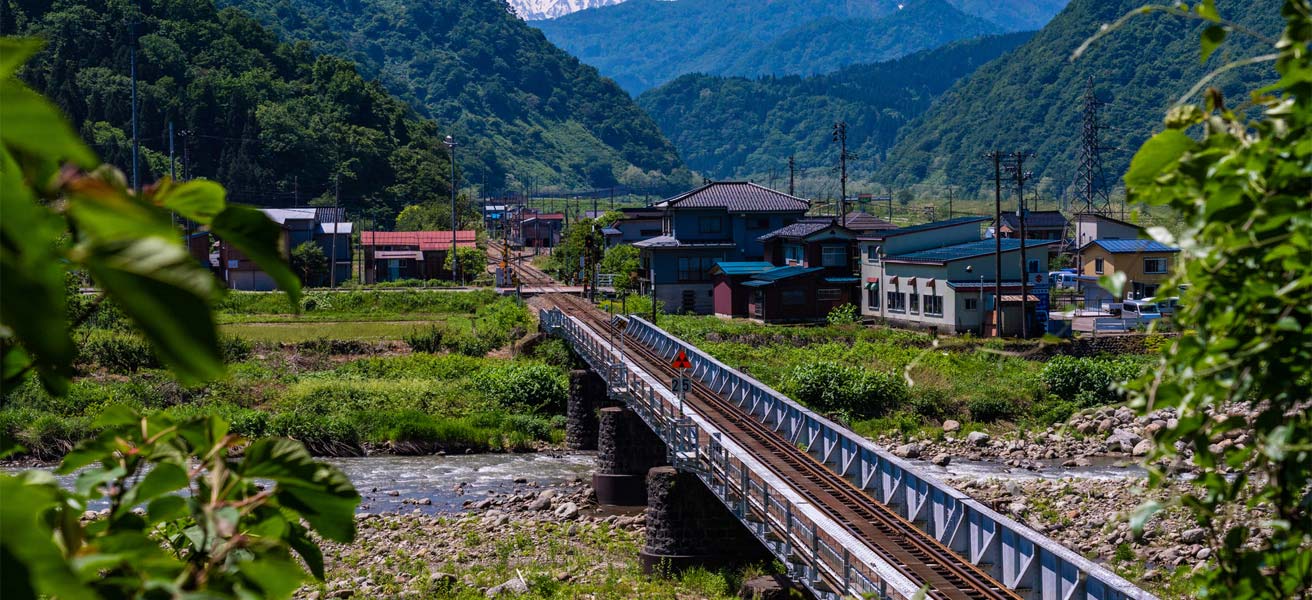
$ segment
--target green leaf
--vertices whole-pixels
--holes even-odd
[[[1133,532],[1137,535],[1142,533],[1146,524],[1156,513],[1161,511],[1166,506],[1161,503],[1156,501],[1149,501],[1135,508],[1131,515],[1130,524]]]
[[[307,534],[307,530],[297,523],[291,523],[291,531],[288,541],[289,545],[298,553],[305,562],[313,576],[320,581],[325,579],[324,561],[322,552],[318,545]]]
[[[1145,142],[1133,158],[1128,172],[1125,177],[1126,185],[1132,188],[1149,186],[1164,170],[1178,162],[1182,155],[1193,147],[1195,142],[1180,130],[1169,129],[1161,132]]]
[[[142,416],[129,406],[119,404],[107,406],[93,422],[93,427],[103,429],[107,429],[139,425]]]
[[[157,523],[179,519],[188,516],[187,502],[185,498],[175,495],[167,495],[156,498],[148,503],[146,512],[150,523]]]
[[[322,537],[341,542],[349,542],[354,538],[355,530],[354,510],[361,498],[343,472],[332,466],[314,461],[301,443],[287,439],[267,438],[252,443],[247,449],[243,460],[236,472],[243,477],[268,479],[277,482],[275,496],[283,507],[297,511]]]
[[[147,238],[93,249],[85,264],[92,276],[123,311],[130,316],[141,332],[148,338],[160,359],[172,369],[182,382],[189,384],[215,379],[223,375],[224,368],[216,331],[208,302],[217,292],[216,281],[177,243],[156,238]]]
[[[1099,278],[1098,285],[1110,293],[1114,298],[1122,298],[1127,277],[1124,272],[1117,271]]]
[[[304,571],[294,562],[278,558],[265,556],[257,560],[242,561],[239,565],[239,572],[246,580],[261,591],[260,598],[288,598],[296,589],[304,579]]]
[[[1217,22],[1221,21],[1221,16],[1215,6],[1215,0],[1202,0],[1196,7],[1196,13],[1200,16],[1210,21]]]
[[[1200,42],[1201,48],[1201,62],[1206,63],[1210,57],[1226,38],[1227,32],[1224,27],[1217,25],[1207,27],[1202,33]]]
[[[299,312],[299,302],[301,291],[300,282],[282,256],[281,247],[281,228],[261,212],[250,208],[230,205],[211,221],[211,231],[232,245],[257,264],[272,277],[279,287],[287,293],[294,312]]]
[[[173,491],[184,488],[189,484],[189,475],[185,469],[175,464],[165,462],[156,464],[140,481],[126,492],[119,511],[121,513],[129,511],[141,503],[148,502],[158,497]]]
[[[14,78],[0,80],[0,114],[0,140],[4,145],[47,160],[67,160],[85,168],[91,168],[97,164],[96,156],[83,144],[80,138],[57,109],[43,97],[20,83]]]
[[[171,185],[162,194],[155,197],[156,203],[163,207],[176,212],[186,218],[201,224],[210,224],[213,219],[224,210],[226,205],[224,188],[216,182],[205,180],[196,180],[177,185]]]
[[[43,43],[39,39],[29,38],[0,37],[0,79],[6,79],[12,76],[17,70],[24,63],[42,47]]]
[[[90,600],[98,597],[76,577],[54,542],[53,532],[42,514],[55,505],[56,499],[53,491],[43,486],[24,485],[19,479],[8,475],[0,475],[0,543],[0,579],[3,583],[5,598],[24,599],[51,596],[67,600]]]

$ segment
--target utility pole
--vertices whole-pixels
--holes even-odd
[[[337,253],[336,252],[338,233],[338,229],[340,221],[339,213],[340,201],[340,178],[339,174],[335,174],[334,179],[334,191],[333,228],[331,244],[331,257],[329,262],[330,272],[330,288],[335,289],[336,279]]]
[[[1026,229],[1025,224],[1027,217],[1025,206],[1024,183],[1033,175],[1024,170],[1024,162],[1030,153],[1017,151],[1012,154],[1014,164],[1007,169],[1014,172],[1018,203],[1016,212],[1019,224],[1021,291],[1021,338],[1028,338],[1028,313],[1027,308],[1028,280],[1026,247]]]
[[[833,138],[834,142],[840,144],[840,200],[837,206],[839,213],[840,224],[845,227],[846,225],[846,207],[847,199],[846,195],[847,173],[847,162],[848,158],[847,147],[847,123],[840,121],[834,124]]]
[[[139,131],[137,101],[137,70],[136,65],[137,31],[138,27],[137,16],[139,9],[135,1],[129,27],[130,78],[131,82],[130,100],[132,147],[131,151],[132,165],[132,186],[134,193],[140,190],[139,159]]]
[[[171,180],[176,180],[176,168],[174,134],[174,125],[172,120],[169,120],[168,124],[169,146],[169,175]]]
[[[449,157],[451,165],[451,176],[450,180],[451,198],[451,214],[452,238],[451,255],[453,267],[452,272],[453,282],[459,282],[459,262],[456,242],[458,226],[456,204],[456,192],[457,188],[456,181],[455,154],[455,148],[457,144],[451,135],[446,135],[444,142],[449,150]]]
[[[795,196],[795,156],[790,155],[788,159],[789,177],[789,196]]]
[[[996,337],[1002,337],[1001,277],[1002,269],[1000,228],[1001,202],[1001,158],[1002,154],[995,150],[986,155],[993,163],[995,189],[995,214],[993,235],[995,240],[995,287],[994,291],[995,307],[994,312]]]
[[[947,217],[949,220],[953,218],[953,186],[949,185],[948,184],[947,189],[949,198],[949,202],[948,213]]]

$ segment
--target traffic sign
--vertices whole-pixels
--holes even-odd
[[[685,393],[691,391],[691,380],[686,377],[676,377],[671,379],[671,391],[678,393]]]
[[[684,350],[680,349],[677,355],[671,364],[672,367],[678,369],[688,369],[693,367],[688,359]]]

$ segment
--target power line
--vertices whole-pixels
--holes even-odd
[[[1104,127],[1100,122],[1099,113],[1101,108],[1105,103],[1096,97],[1093,78],[1089,76],[1084,94],[1080,160],[1076,181],[1077,200],[1082,204],[1081,212],[1108,215],[1113,212],[1103,167],[1102,152],[1114,149],[1102,146],[1100,138]]]

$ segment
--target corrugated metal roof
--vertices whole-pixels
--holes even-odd
[[[763,287],[768,286],[774,283],[773,281],[753,280],[749,280],[742,283],[741,285],[748,287]]]
[[[881,231],[877,231],[869,236],[875,238],[884,238],[915,233],[970,223],[982,223],[992,220],[988,217],[976,217],[966,216],[945,220]]]
[[[749,182],[712,182],[703,186],[661,202],[657,207],[690,208],[722,208],[732,212],[805,212],[810,206],[809,202],[797,197]]]
[[[650,238],[633,243],[634,247],[646,249],[652,249],[659,248],[663,249],[670,248],[691,248],[695,249],[700,248],[712,249],[723,248],[735,248],[734,242],[720,242],[698,243],[681,242],[672,236],[664,235]]]
[[[452,241],[452,231],[387,232],[381,231],[361,231],[361,246],[411,246],[423,251],[440,250],[450,249]],[[476,247],[476,232],[472,230],[460,230],[456,232],[457,247]]]
[[[775,265],[768,262],[758,262],[718,261],[715,266],[722,272],[727,275],[753,275],[774,268]]]
[[[884,257],[886,261],[897,262],[926,263],[943,263],[978,256],[994,254],[996,250],[995,239],[986,239],[978,241]],[[1020,240],[1013,238],[1004,238],[1000,240],[1002,252],[1017,251],[1020,247]],[[1026,248],[1040,247],[1060,242],[1050,240],[1027,240]]]
[[[818,267],[784,266],[775,268],[758,273],[752,276],[754,280],[770,281],[772,282],[817,272],[824,270]]]
[[[854,231],[865,232],[897,229],[897,226],[887,221],[864,212],[849,212],[846,217],[845,227]]]
[[[602,234],[608,236],[622,235],[622,231],[616,228],[610,227],[606,227],[601,229]]]
[[[331,234],[335,233],[340,234],[351,234],[353,230],[353,224],[349,222],[345,222],[333,223],[330,222],[326,223],[320,223],[317,228],[319,233],[326,234]]]
[[[1068,222],[1064,215],[1059,211],[1026,211],[1025,227],[1051,228],[1054,227],[1065,227]],[[1008,213],[1002,213],[1001,218],[1002,224],[1007,227],[1014,229],[1019,228],[1019,219],[1013,211]]]
[[[1096,244],[1108,252],[1116,254],[1121,253],[1168,252],[1173,253],[1181,251],[1180,249],[1163,244],[1154,240],[1140,239],[1102,239],[1089,242],[1085,247]]]
[[[850,284],[857,283],[861,280],[857,277],[826,277],[822,279],[827,283],[840,284]]]

